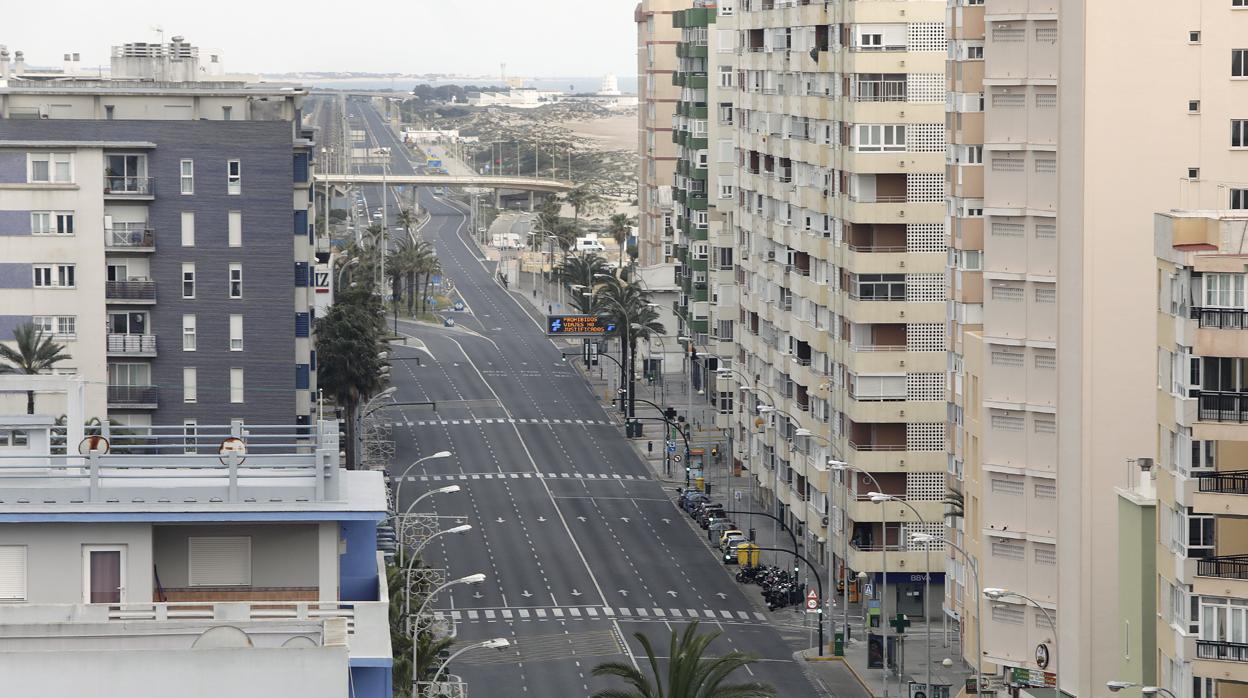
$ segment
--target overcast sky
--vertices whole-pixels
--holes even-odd
[[[155,25],[164,28],[166,39],[179,34],[196,46],[222,49],[227,72],[350,71],[419,73],[446,72],[496,75],[504,61],[509,75],[539,77],[630,75],[635,72],[634,0],[365,0],[287,2],[280,0],[219,0],[209,3],[174,0],[124,0],[108,3],[84,0],[55,0],[51,2],[10,2],[0,26],[0,45],[25,52],[29,64],[58,65],[65,52],[80,52],[85,65],[107,64],[109,46],[130,41],[158,41]]]

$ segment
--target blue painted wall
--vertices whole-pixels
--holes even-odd
[[[342,601],[376,601],[378,582],[376,566],[376,557],[377,525],[375,521],[351,521],[341,524],[341,537],[346,545],[346,551],[340,555],[340,595]]]
[[[31,235],[31,218],[30,211],[0,211],[0,236],[27,236]]]
[[[27,175],[25,152],[7,151],[0,153],[0,183],[25,183]]]
[[[19,326],[31,322],[32,316],[8,315],[0,315],[0,341],[5,341],[12,340],[14,336],[14,330]]]
[[[22,263],[0,262],[0,288],[13,289],[27,289],[33,287],[33,272],[31,263]]]
[[[392,694],[392,667],[369,667],[353,666],[349,668],[350,678],[349,694],[351,698],[390,698]]]

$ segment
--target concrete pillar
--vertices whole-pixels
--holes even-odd
[[[529,204],[528,208],[529,212],[533,212],[535,208],[535,192],[530,190],[529,195]]]

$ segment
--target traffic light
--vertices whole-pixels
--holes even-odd
[[[677,416],[677,412],[675,408],[671,407],[667,407],[664,411],[664,415],[666,419],[674,422]]]
[[[713,458],[718,458],[719,454],[719,450],[717,446],[712,445],[710,453]]]

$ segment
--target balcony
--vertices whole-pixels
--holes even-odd
[[[106,281],[105,298],[107,303],[130,304],[154,304],[156,300],[156,289],[155,282],[142,280],[131,280],[127,281]]]
[[[1195,659],[1192,663],[1192,674],[1198,676],[1213,676],[1223,681],[1248,682],[1248,644],[1198,639],[1195,642]]]
[[[1198,328],[1243,330],[1248,328],[1248,311],[1241,309],[1192,307],[1190,313],[1191,318],[1198,321]]]
[[[1203,659],[1223,661],[1248,662],[1248,644],[1203,640],[1198,639],[1196,643],[1198,659]]]
[[[104,196],[122,199],[130,198],[149,199],[154,197],[154,180],[150,177],[110,175],[105,174],[104,179]]]
[[[1203,391],[1199,392],[1198,413],[1198,419],[1205,422],[1236,423],[1248,423],[1248,392],[1212,391]]]
[[[1193,353],[1200,356],[1240,357],[1248,358],[1248,333],[1242,330],[1248,330],[1248,310],[1228,308],[1210,308],[1192,307],[1189,317],[1197,323],[1193,345]]]
[[[907,86],[905,81],[861,81],[856,84],[856,89],[853,95],[853,101],[860,102],[905,102],[907,98]]]
[[[1240,598],[1248,596],[1248,554],[1207,557],[1196,560],[1188,560],[1187,564],[1195,563],[1195,576],[1192,580],[1193,593],[1205,596]]]
[[[1224,471],[1198,475],[1198,490],[1194,496],[1192,505],[1196,512],[1232,516],[1248,516],[1248,491],[1248,471]]]
[[[155,335],[133,334],[109,334],[107,338],[106,351],[109,356],[144,357],[155,357],[157,353]]]
[[[105,247],[109,250],[120,250],[128,252],[145,251],[154,251],[154,232],[145,221],[137,223],[114,223],[112,229],[105,229]]]
[[[154,409],[158,407],[158,386],[144,385],[109,385],[107,391],[107,402],[109,407],[141,409]]]

